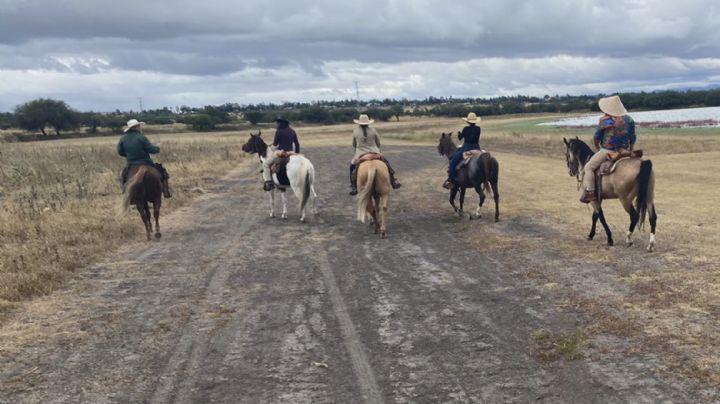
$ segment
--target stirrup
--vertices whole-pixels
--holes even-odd
[[[585,203],[589,203],[593,201],[597,201],[598,199],[595,191],[585,191],[581,197],[579,202]]]
[[[353,187],[349,193],[349,195],[350,195],[354,196],[358,194],[358,191],[356,187]]]
[[[393,189],[398,189],[402,187],[402,184],[396,181],[393,181],[391,185]]]

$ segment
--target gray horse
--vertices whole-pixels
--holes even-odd
[[[481,154],[473,156],[465,163],[461,163],[457,177],[457,185],[451,191],[449,200],[452,207],[459,216],[463,216],[463,210],[465,194],[467,188],[474,188],[479,197],[479,203],[476,210],[475,217],[479,217],[481,208],[486,198],[486,193],[492,192],[495,204],[495,222],[499,221],[499,194],[498,189],[499,163],[488,151]],[[452,133],[442,133],[441,138],[439,139],[438,152],[450,160],[457,148],[452,139]],[[459,191],[460,194],[459,209],[454,202]],[[471,220],[474,217],[470,215]]]

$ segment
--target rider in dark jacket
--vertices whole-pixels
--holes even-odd
[[[463,154],[468,151],[475,150],[480,150],[479,140],[481,133],[481,128],[477,124],[482,120],[474,113],[469,113],[467,118],[462,118],[469,124],[459,134],[459,139],[464,141],[463,145],[457,149],[450,160],[448,168],[448,178],[442,186],[448,189],[452,189],[456,185],[457,179],[457,166],[463,159]]]
[[[168,183],[169,175],[166,169],[160,164],[154,163],[149,154],[156,154],[160,152],[160,149],[149,141],[145,135],[141,132],[141,126],[144,122],[140,122],[135,119],[132,119],[127,122],[127,126],[124,130],[124,134],[120,139],[117,146],[117,151],[119,155],[126,158],[127,163],[121,174],[121,185],[124,186],[127,181],[128,172],[131,166],[136,165],[149,165],[154,167],[160,171],[163,181],[167,186],[163,185],[163,193],[166,198],[171,198],[172,194]]]

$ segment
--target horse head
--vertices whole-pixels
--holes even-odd
[[[566,149],[565,153],[569,176],[577,177],[582,166],[594,153],[590,147],[576,136],[575,138],[570,140],[563,138]]]
[[[256,134],[250,133],[250,137],[247,141],[242,147],[242,150],[247,153],[254,154],[264,155],[267,149],[267,145],[261,137],[261,130]]]
[[[447,134],[443,132],[439,140],[438,149],[438,153],[447,157],[450,158],[457,148],[455,144],[452,139],[452,132],[448,132]]]

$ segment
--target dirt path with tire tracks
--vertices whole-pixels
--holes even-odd
[[[256,166],[238,168],[194,204],[166,218],[163,241],[125,246],[105,261],[79,272],[66,288],[29,305],[28,310],[17,313],[4,328],[0,359],[0,403],[67,403],[189,403],[232,402],[255,403],[399,403],[474,402],[621,403],[694,402],[698,399],[686,384],[665,380],[654,371],[654,359],[641,354],[547,363],[532,355],[535,330],[572,330],[584,321],[581,315],[558,309],[553,297],[530,278],[517,276],[530,265],[556,265],[562,258],[543,251],[540,256],[486,253],[473,248],[472,240],[464,240],[447,210],[428,210],[413,191],[422,190],[422,197],[442,200],[440,164],[432,148],[395,147],[388,153],[406,186],[392,195],[387,239],[382,241],[354,220],[354,201],[347,195],[346,160],[350,157],[333,148],[316,149],[307,155],[317,166],[321,216],[301,225],[293,198],[288,221],[270,219]],[[521,233],[526,237],[559,237],[550,229],[480,219],[477,223],[511,237]],[[437,166],[438,178],[426,178],[412,173],[429,166]]]

